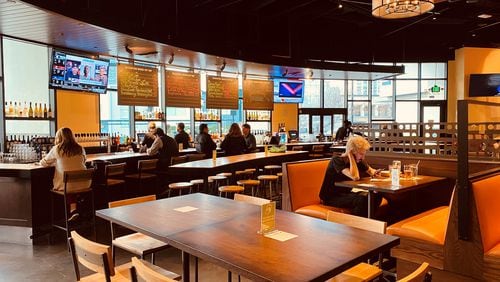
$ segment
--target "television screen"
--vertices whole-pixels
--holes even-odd
[[[98,93],[105,93],[107,87],[108,81],[109,61],[93,59],[76,55],[70,54],[60,51],[54,51],[53,53],[49,86],[56,88],[60,88],[72,90],[88,91]]]
[[[495,96],[500,96],[500,74],[471,74],[469,84],[469,97],[474,97]]]
[[[304,83],[301,81],[276,81],[274,98],[274,102],[279,103],[303,103]]]

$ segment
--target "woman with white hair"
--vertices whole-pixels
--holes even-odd
[[[366,154],[370,147],[369,142],[364,138],[360,136],[353,136],[348,140],[345,153],[339,156],[334,156],[329,163],[324,178],[320,193],[320,197],[323,204],[337,207],[351,209],[354,215],[363,216],[367,216],[368,211],[367,192],[360,192],[356,193],[351,191],[351,188],[341,187],[335,186],[335,181],[354,180],[359,180],[364,173],[371,176],[377,171],[370,167],[364,159]],[[380,203],[382,197],[375,196],[375,206],[377,207]]]

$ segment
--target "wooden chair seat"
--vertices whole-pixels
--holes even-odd
[[[276,171],[276,169],[280,170],[282,167],[279,165],[267,165],[263,167],[265,168],[263,169],[267,170],[271,170],[275,169]]]
[[[130,270],[132,281],[141,281],[164,282],[170,282],[180,280],[181,276],[175,273],[166,270],[162,268],[155,265],[151,264],[146,261],[133,257],[132,259],[131,266],[132,266]]]
[[[208,178],[208,182],[211,183],[216,180],[226,180],[227,178],[227,177],[219,175],[215,175],[217,176],[209,176]]]
[[[111,277],[111,281],[114,282],[126,282],[131,281],[130,275],[130,271],[131,263],[127,263],[122,265],[115,267],[115,275]],[[96,273],[91,275],[83,277],[78,281],[85,282],[99,282],[106,281],[105,275],[101,273]]]
[[[248,168],[243,171],[245,171],[255,173],[256,171],[256,169],[254,168]]]
[[[310,205],[304,206],[295,210],[295,214],[296,213],[317,218],[322,219],[327,219],[327,214],[330,210],[331,211],[348,214],[352,212],[348,209],[341,208],[319,204],[314,204]]]
[[[157,175],[156,174],[148,173],[134,173],[132,174],[126,175],[125,178],[130,179],[149,179],[157,177]]]
[[[282,177],[283,175],[283,173],[282,172],[278,172],[276,175],[279,177]]]
[[[218,188],[219,192],[232,193],[237,193],[242,192],[244,191],[244,187],[235,185],[229,185],[225,186],[221,186]]]
[[[371,265],[367,263],[359,263],[359,264],[326,281],[331,282],[353,282],[370,281],[382,274],[382,270],[375,266]]]
[[[117,238],[112,241],[112,244],[116,247],[123,249],[129,252],[133,253],[142,257],[148,254],[156,252],[166,248],[168,245],[163,242],[148,236],[141,233],[133,233],[131,234],[122,236]]]
[[[261,175],[257,177],[259,178],[257,179],[262,180],[272,181],[276,181],[278,180],[278,176],[276,175]]]
[[[67,194],[73,194],[86,193],[91,192],[92,189],[90,188],[84,188],[86,189],[82,189],[67,191],[66,195]],[[64,190],[51,190],[51,192],[56,194],[59,195],[63,196],[64,194]]]

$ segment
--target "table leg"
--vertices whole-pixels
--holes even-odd
[[[371,191],[368,191],[368,218],[373,218],[374,214],[374,208],[375,210],[374,203],[374,198],[375,198],[373,194],[375,192]]]
[[[182,281],[185,282],[189,282],[190,280],[190,257],[189,253],[183,251],[182,254],[183,271],[182,276]]]

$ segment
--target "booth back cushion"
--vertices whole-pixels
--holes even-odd
[[[291,163],[286,164],[286,168],[291,201],[292,212],[304,206],[318,204],[320,203],[319,193],[329,161],[329,159],[324,160],[312,161],[305,162]]]
[[[485,253],[500,243],[500,174],[471,183],[474,195],[478,216],[484,251]]]

